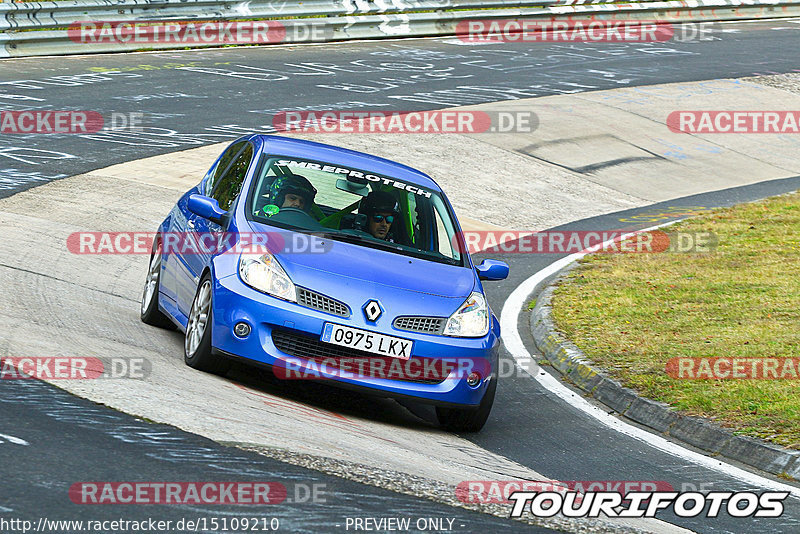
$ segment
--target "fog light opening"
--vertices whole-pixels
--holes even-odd
[[[250,325],[244,322],[238,322],[234,327],[234,333],[237,337],[241,338],[245,338],[250,334],[251,330]]]
[[[479,373],[475,372],[471,372],[468,376],[466,381],[469,386],[474,387],[475,387],[480,384],[481,380],[481,376]]]

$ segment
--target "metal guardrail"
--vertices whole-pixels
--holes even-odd
[[[199,21],[216,20],[294,18],[326,16],[330,17],[356,15],[413,13],[423,11],[472,9],[518,8],[557,5],[559,0],[381,0],[375,2],[364,0],[247,0],[243,1],[207,0],[68,0],[31,3],[0,4],[0,30],[63,27],[75,22],[91,20],[100,21],[194,20]]]
[[[800,16],[800,0],[642,0],[628,4],[608,3],[602,0],[230,0],[67,0],[55,2],[18,3],[0,3],[0,57],[78,54],[101,52],[121,52],[142,49],[163,49],[186,48],[186,43],[166,42],[142,44],[130,42],[85,43],[71,41],[67,28],[84,21],[128,22],[273,20],[289,30],[312,24],[326,28],[325,41],[406,37],[453,36],[459,22],[492,19],[642,20],[668,22],[701,22]],[[283,43],[301,42],[290,37],[300,33],[289,31]]]

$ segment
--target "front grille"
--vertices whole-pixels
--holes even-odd
[[[272,340],[277,349],[288,355],[319,363],[325,362],[329,367],[337,367],[330,361],[343,359],[354,360],[383,360],[390,363],[394,358],[380,356],[373,354],[323,342],[315,338],[282,329],[272,329]],[[400,378],[385,374],[372,373],[373,369],[368,362],[363,365],[364,376],[379,378],[387,378],[400,381],[429,384],[439,384],[446,378],[446,373],[440,373],[441,376],[422,376],[414,377],[404,376]],[[344,369],[353,373],[354,368],[352,362]],[[435,368],[429,375],[436,375],[439,368]]]
[[[300,305],[327,313],[343,317],[350,317],[350,311],[347,305],[341,302],[316,292],[301,287],[297,287],[297,301]]]
[[[442,334],[447,318],[418,316],[402,316],[396,318],[394,322],[394,327],[401,330],[432,334]]]

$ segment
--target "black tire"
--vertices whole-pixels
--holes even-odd
[[[497,384],[497,377],[492,377],[486,392],[480,404],[477,408],[460,409],[456,408],[436,407],[436,412],[437,418],[441,426],[448,431],[457,432],[477,432],[481,430],[487,421],[493,405]]]
[[[157,238],[153,244],[153,249],[151,253],[147,276],[142,296],[140,310],[140,318],[142,322],[153,326],[170,329],[176,328],[171,320],[158,309],[158,295],[160,287],[161,258],[162,256],[160,242]]]
[[[213,296],[211,276],[207,273],[201,280],[191,307],[185,335],[184,350],[184,360],[187,365],[195,369],[215,374],[222,375],[226,374],[231,365],[230,360],[213,353],[211,342],[211,332],[213,325]]]

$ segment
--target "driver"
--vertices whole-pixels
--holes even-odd
[[[276,177],[269,189],[269,204],[263,207],[264,215],[271,216],[277,213],[282,208],[294,208],[302,210],[309,213],[313,204],[314,198],[317,192],[313,186],[305,177],[295,174],[288,174],[290,175]]]
[[[374,237],[379,239],[392,241],[387,237],[390,231],[394,220],[399,214],[399,205],[394,196],[388,192],[380,191],[373,191],[360,202],[359,209],[359,213],[367,215],[367,231]]]

